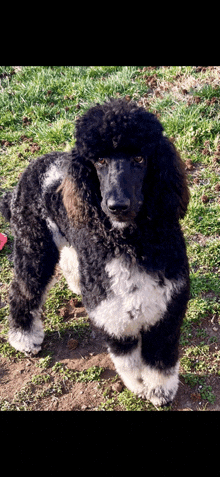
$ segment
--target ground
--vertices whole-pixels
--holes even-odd
[[[1,365],[0,378],[1,382],[0,395],[0,410],[41,410],[48,411],[63,410],[82,411],[117,410],[121,411],[130,410],[159,410],[150,403],[138,398],[132,393],[126,389],[116,372],[108,353],[102,332],[89,321],[84,308],[79,298],[72,298],[56,311],[67,325],[63,331],[46,333],[41,352],[35,357],[26,357],[21,353],[9,352],[9,356],[1,359]],[[204,380],[202,375],[199,381],[195,384],[192,379],[187,383],[184,378],[184,369],[181,365],[179,389],[172,405],[162,409],[173,411],[220,410],[219,376],[210,376]],[[201,324],[205,329],[208,336],[216,338],[215,326],[207,320]],[[193,344],[195,350],[198,340],[194,339]],[[220,338],[219,328],[216,337]],[[73,323],[80,325],[74,328]],[[216,341],[212,345],[214,351]],[[179,351],[182,357],[184,352]],[[88,326],[84,329],[83,324]],[[198,345],[202,344],[200,339]],[[212,399],[215,395],[214,403]]]
[[[220,411],[220,176],[220,66],[122,67],[32,67],[21,67],[0,67],[0,162],[1,166],[0,187],[0,196],[6,191],[10,191],[17,183],[20,175],[32,159],[53,150],[70,150],[74,145],[74,125],[76,117],[84,113],[93,102],[101,102],[111,96],[135,100],[159,118],[169,138],[173,141],[185,163],[191,198],[187,215],[181,222],[186,242],[190,268],[190,300],[181,331],[180,346],[180,381],[177,394],[172,405],[164,408],[155,408],[151,403],[138,398],[125,388],[115,371],[114,366],[109,357],[101,331],[95,328],[86,315],[81,299],[70,292],[58,268],[56,272],[58,282],[50,292],[43,309],[45,337],[41,352],[37,356],[29,358],[14,350],[7,342],[8,324],[8,291],[13,275],[13,236],[9,225],[0,217],[0,232],[7,235],[8,242],[0,252],[0,410],[8,410],[143,411]]]

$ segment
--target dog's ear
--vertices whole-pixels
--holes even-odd
[[[99,197],[100,193],[99,187],[99,183],[94,166],[89,162],[78,156],[73,151],[73,158],[68,170],[68,173],[57,190],[57,192],[61,192],[63,203],[70,221],[75,227],[80,227],[95,219],[100,201]]]
[[[168,221],[177,220],[184,217],[185,215],[190,197],[186,179],[185,167],[183,162],[175,147],[165,136],[160,139],[153,158],[152,156],[149,161],[145,187],[145,206],[147,209],[147,215],[152,219],[156,218]]]

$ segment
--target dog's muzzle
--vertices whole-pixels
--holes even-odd
[[[116,200],[113,198],[109,198],[107,201],[107,206],[108,210],[111,215],[114,215],[115,218],[120,217],[124,216],[123,215],[128,213],[130,209],[130,200],[129,198],[125,198],[122,200]]]

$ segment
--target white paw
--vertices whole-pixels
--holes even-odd
[[[176,366],[170,369],[169,372],[163,373],[155,369],[146,366],[142,372],[143,386],[143,390],[141,394],[142,397],[151,401],[153,405],[158,406],[163,406],[168,404],[172,402],[176,394],[178,387],[178,377],[179,363],[177,363]]]
[[[138,396],[144,399],[148,399],[154,406],[158,407],[170,404],[173,400],[175,396],[177,389],[178,388],[174,389],[174,388],[169,390],[162,386],[158,386],[150,391],[145,391],[139,394]]]
[[[169,404],[174,398],[178,388],[178,375],[179,363],[168,371],[162,372],[156,369],[146,365],[138,359],[138,348],[132,353],[125,357],[116,357],[111,354],[114,363],[117,371],[127,388],[134,393],[143,399],[151,401],[153,405],[160,407]]]
[[[19,351],[23,352],[28,355],[31,354],[37,354],[41,349],[41,345],[43,341],[44,337],[44,333],[42,321],[38,318],[35,318],[32,325],[31,329],[29,331],[25,331],[18,328],[11,328],[8,335],[8,339],[11,346],[12,346]]]

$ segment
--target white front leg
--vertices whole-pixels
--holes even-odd
[[[151,401],[156,406],[166,405],[174,399],[178,388],[178,380],[179,362],[172,368],[163,372],[145,364],[143,359],[141,356],[141,343],[139,342],[138,346],[130,353],[118,356],[112,353],[110,353],[111,358],[119,375],[128,389],[140,397]]]
[[[129,353],[122,355],[118,356],[111,352],[110,355],[113,362],[115,366],[117,373],[119,374],[125,385],[128,389],[136,394],[140,394],[143,390],[142,375],[142,369],[141,346],[141,341],[139,341],[137,347]]]

